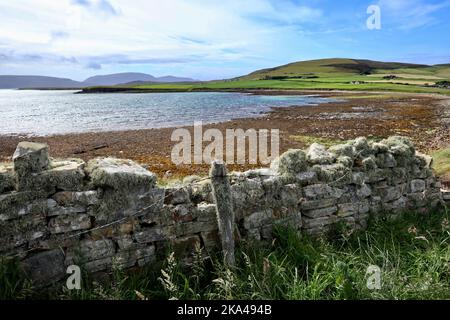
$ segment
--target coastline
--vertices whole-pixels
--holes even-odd
[[[269,112],[256,117],[251,117],[204,125],[204,129],[217,128],[223,132],[227,129],[280,129],[280,153],[292,148],[303,148],[316,140],[320,142],[347,140],[362,136],[382,138],[392,135],[405,135],[411,137],[420,151],[427,152],[450,145],[450,135],[447,122],[440,117],[448,113],[449,103],[448,97],[429,94],[411,94],[387,92],[383,93],[374,92],[322,91],[307,90],[303,91],[267,90],[244,90],[251,94],[313,94],[321,97],[340,98],[344,101],[323,103],[315,106],[287,107],[274,108]],[[48,143],[54,157],[69,157],[87,160],[101,156],[110,156],[131,159],[147,166],[160,177],[181,177],[193,174],[206,175],[209,165],[175,166],[170,159],[170,153],[174,143],[169,139],[174,128],[149,129],[71,134],[40,137],[24,137],[0,135],[0,161],[9,161],[18,143],[24,140]],[[229,168],[235,171],[258,167],[254,165],[234,165]],[[182,126],[188,129],[192,132],[192,126]]]

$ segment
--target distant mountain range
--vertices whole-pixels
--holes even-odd
[[[63,78],[29,75],[0,75],[0,89],[27,88],[80,88],[92,86],[110,86],[123,84],[127,84],[132,82],[145,83],[151,82],[164,83],[187,82],[193,82],[197,80],[189,78],[177,77],[173,76],[155,77],[151,75],[143,73],[115,73],[117,74],[99,75],[91,77],[81,82],[72,80],[67,78]]]

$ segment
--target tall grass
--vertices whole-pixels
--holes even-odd
[[[323,238],[313,238],[288,229],[274,229],[274,241],[267,243],[240,243],[236,253],[237,262],[234,268],[225,268],[219,256],[208,257],[199,247],[189,267],[184,266],[170,253],[161,266],[143,269],[137,272],[125,272],[115,268],[108,279],[101,281],[92,279],[89,275],[84,275],[82,289],[69,291],[61,285],[42,291],[30,290],[11,264],[0,268],[0,298],[24,298],[45,297],[59,299],[450,299],[450,238],[449,213],[445,210],[430,214],[408,213],[401,219],[394,220],[385,218],[371,219],[368,229],[357,233],[333,232]],[[377,265],[381,271],[381,288],[372,290],[367,287],[367,270],[370,265]]]

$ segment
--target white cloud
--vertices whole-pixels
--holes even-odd
[[[382,16],[387,17],[396,28],[408,30],[413,29],[435,23],[436,19],[432,14],[442,9],[450,6],[450,1],[448,0],[432,3],[426,2],[422,0],[380,0],[379,2],[382,12]]]
[[[287,2],[282,7],[277,1],[261,0],[237,1],[200,0],[196,1],[188,0],[136,0],[132,1],[120,0],[16,0],[0,3],[0,43],[6,43],[8,55],[22,57],[32,53],[40,56],[54,67],[58,60],[53,57],[69,58],[73,57],[83,66],[98,67],[102,64],[139,63],[143,64],[162,63],[166,60],[175,63],[202,59],[208,61],[229,61],[258,56],[262,51],[269,55],[277,49],[272,46],[281,32],[290,32],[289,24],[315,21],[322,15],[320,10]],[[281,24],[275,28],[267,21]],[[8,62],[10,67],[17,63],[12,59]],[[122,59],[111,59],[119,55]]]

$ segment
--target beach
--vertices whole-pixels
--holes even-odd
[[[280,129],[280,153],[292,148],[304,148],[313,142],[328,143],[364,136],[375,139],[379,139],[392,135],[401,135],[410,137],[415,143],[418,150],[427,153],[450,146],[450,133],[448,129],[449,98],[441,95],[429,94],[419,94],[325,91],[320,92],[300,91],[282,91],[266,90],[250,92],[256,94],[265,94],[278,95],[282,94],[317,95],[321,97],[338,98],[340,102],[330,102],[312,106],[272,108],[270,112],[258,117],[237,119],[214,124],[205,124],[203,129],[216,128],[223,132],[227,129]],[[176,143],[171,141],[171,134],[175,128],[160,128],[154,129],[115,131],[29,137],[5,135],[0,135],[0,161],[9,161],[18,143],[23,140],[48,143],[52,156],[60,158],[79,158],[87,160],[97,157],[109,156],[134,160],[147,167],[161,178],[177,178],[195,174],[202,175],[208,173],[209,165],[176,165],[172,163],[170,156],[172,148]],[[232,165],[229,170],[244,170],[258,166],[256,165]],[[192,131],[192,126],[185,127]]]

